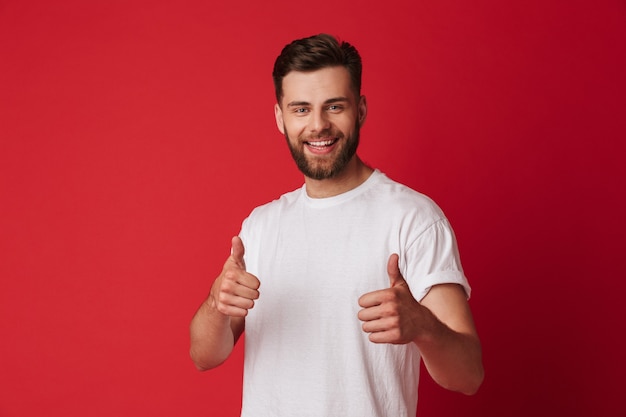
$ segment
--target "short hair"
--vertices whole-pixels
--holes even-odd
[[[362,62],[359,54],[355,47],[330,35],[324,33],[293,41],[284,47],[281,53],[276,59],[272,73],[277,101],[279,105],[283,95],[282,79],[291,71],[309,72],[328,67],[343,66],[348,70],[351,80],[352,87],[358,98],[361,88]]]

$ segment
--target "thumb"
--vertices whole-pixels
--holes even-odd
[[[404,284],[406,283],[399,269],[399,264],[398,266],[399,258],[398,254],[393,254],[389,257],[387,267],[387,272],[389,277],[390,283],[390,287],[393,287]]]
[[[231,244],[231,255],[235,261],[239,266],[245,270],[245,264],[244,257],[245,249],[242,241],[239,236],[233,236]]]

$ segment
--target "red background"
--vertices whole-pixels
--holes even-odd
[[[240,404],[242,346],[221,369],[198,374],[188,357],[188,323],[228,254],[230,237],[238,232],[241,220],[256,206],[300,185],[302,181],[273,122],[272,62],[284,44],[295,38],[321,32],[336,34],[358,46],[364,61],[364,91],[369,101],[369,118],[362,132],[362,158],[388,175],[433,197],[445,210],[457,233],[464,266],[475,291],[471,303],[484,346],[486,381],[476,397],[466,397],[437,388],[427,375],[421,379],[419,416],[626,416],[623,398],[626,346],[621,337],[626,316],[624,251],[626,100],[626,4],[622,1],[479,1],[287,2],[117,1],[0,2],[0,416],[237,416]]]

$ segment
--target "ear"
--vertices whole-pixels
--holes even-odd
[[[364,95],[360,97],[360,98],[358,106],[358,114],[359,126],[361,126],[364,124],[367,114],[367,101],[365,96]]]
[[[275,117],[276,123],[279,131],[284,135],[285,133],[283,117],[282,113],[282,109],[281,109],[279,104],[277,102],[274,107]]]

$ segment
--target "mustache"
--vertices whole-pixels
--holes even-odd
[[[340,130],[329,128],[330,129],[325,129],[319,132],[320,133],[306,135],[304,134],[299,136],[299,140],[307,142],[308,141],[320,140],[327,138],[334,138],[341,139],[345,136]]]

